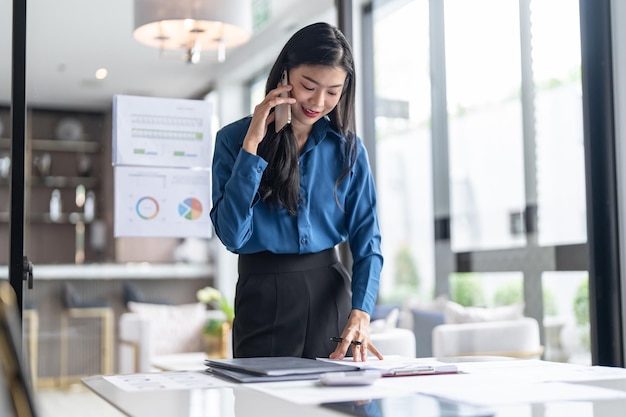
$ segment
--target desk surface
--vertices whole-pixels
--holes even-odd
[[[256,390],[240,385],[223,386],[209,389],[198,389],[139,392],[130,392],[118,389],[112,384],[101,377],[94,377],[83,380],[87,386],[122,412],[129,416],[136,417],[254,417],[269,415],[262,410],[271,410],[271,417],[341,417],[346,415],[330,410],[326,410],[314,405],[304,405],[290,402]]]
[[[300,381],[245,384],[234,384],[211,376],[201,371],[165,372],[161,373],[87,377],[83,380],[84,384],[128,416],[139,417],[167,416],[186,417],[257,417],[271,411],[272,417],[348,417],[344,413],[321,407],[319,403],[341,401],[399,397],[418,392],[446,398],[463,403],[472,403],[492,409],[496,417],[622,417],[626,408],[626,368],[592,367],[531,360],[458,362],[462,374],[448,375],[383,378],[373,385],[365,387],[321,387],[310,381]],[[151,380],[157,384],[139,389],[124,383]],[[168,382],[158,384],[159,379],[167,379],[189,384],[182,387],[167,386]],[[431,416],[411,409],[410,417]],[[394,410],[393,416],[402,417]]]

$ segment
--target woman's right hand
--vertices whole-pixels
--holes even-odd
[[[249,127],[242,146],[243,149],[252,154],[256,154],[259,145],[265,136],[269,124],[273,122],[275,113],[269,110],[280,104],[293,104],[297,101],[290,97],[280,97],[280,94],[291,91],[292,87],[291,85],[282,86],[280,85],[275,89],[271,90],[267,95],[262,102],[255,106],[254,112],[252,116],[252,120]]]

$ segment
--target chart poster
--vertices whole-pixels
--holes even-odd
[[[210,208],[211,173],[209,169],[137,167],[115,166],[114,171],[115,192],[114,213],[114,237],[187,237],[210,238],[212,234],[212,225],[209,214]]]
[[[113,101],[113,165],[174,167],[207,167],[211,165],[212,156],[211,103],[203,100],[177,99],[116,95]]]

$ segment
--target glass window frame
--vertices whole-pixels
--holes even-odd
[[[536,318],[541,325],[542,343],[545,342],[543,324],[544,311],[542,291],[542,273],[547,272],[589,271],[590,265],[588,241],[568,244],[539,245],[537,233],[537,206],[535,153],[534,120],[534,85],[531,66],[530,0],[522,0],[520,4],[520,16],[522,51],[522,93],[524,158],[525,206],[522,215],[526,244],[520,247],[500,249],[453,251],[450,240],[450,199],[448,153],[448,130],[445,75],[445,55],[443,2],[430,2],[431,46],[431,72],[440,75],[432,81],[432,137],[438,138],[433,143],[433,186],[435,245],[435,296],[449,293],[449,278],[451,274],[461,272],[521,272],[524,277],[524,300],[526,304],[526,315]],[[363,91],[370,91],[370,100],[364,99],[364,137],[375,138],[377,133],[371,106],[366,105],[374,102],[373,52],[372,47],[363,49]],[[361,19],[362,41],[364,46],[372,45],[373,33],[373,23],[372,12],[376,2],[369,2],[363,7]],[[375,143],[369,143],[369,149],[375,160]]]

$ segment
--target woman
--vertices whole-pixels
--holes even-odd
[[[213,205],[211,216],[217,235],[229,251],[239,254],[239,275],[235,298],[235,317],[233,325],[233,353],[234,357],[277,356],[326,357],[342,359],[351,347],[354,361],[367,360],[368,350],[382,358],[370,341],[369,322],[376,299],[382,262],[374,183],[365,148],[354,132],[354,103],[355,75],[352,53],[348,42],[338,29],[326,23],[316,23],[299,30],[286,44],[273,65],[266,84],[266,98],[255,107],[254,114],[224,127],[217,134],[213,165]],[[352,279],[338,259],[335,246],[349,240],[353,260]],[[291,106],[291,122],[276,134],[274,123],[276,105]],[[281,85],[281,76],[286,71],[289,83]]]

